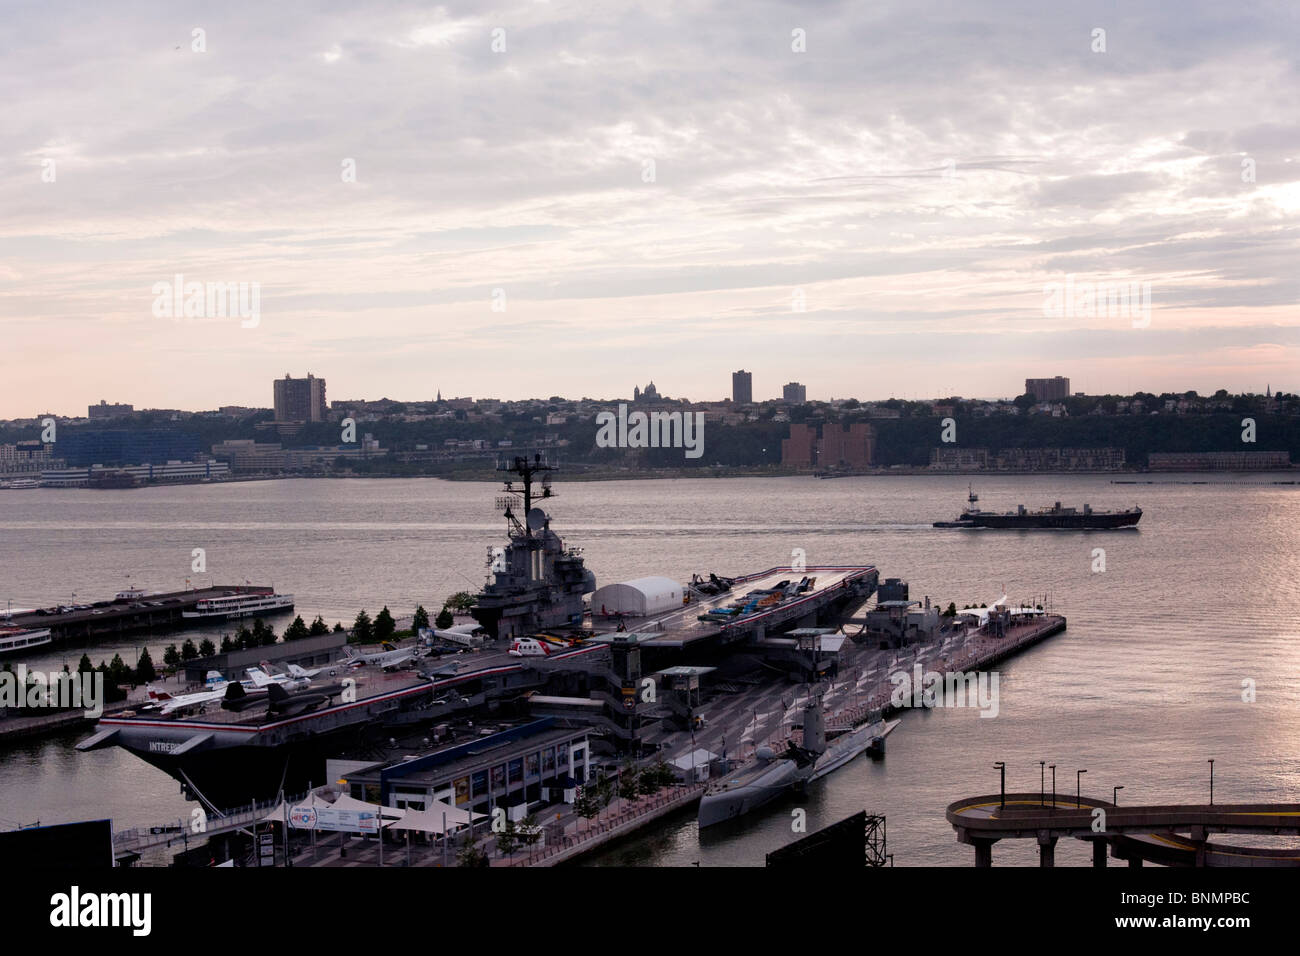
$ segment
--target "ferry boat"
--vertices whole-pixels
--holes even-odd
[[[31,629],[9,626],[0,626],[0,655],[20,652],[51,643],[51,629]]]
[[[237,593],[199,600],[192,611],[182,611],[183,619],[201,619],[224,620],[264,616],[276,612],[292,610],[294,606],[293,595],[277,595],[273,593]]]
[[[15,478],[0,482],[0,488],[19,490],[33,489],[40,487],[42,483],[39,479],[27,478]]]

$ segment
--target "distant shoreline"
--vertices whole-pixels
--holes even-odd
[[[1300,473],[1300,465],[1289,469],[1174,471],[1047,470],[1033,471],[933,471],[925,467],[875,469],[868,471],[837,473],[742,469],[668,469],[628,471],[565,471],[561,466],[560,473],[565,483],[609,481],[750,478],[814,478],[826,480],[845,478],[884,477],[924,477],[989,478],[1045,476],[1112,476],[1110,484],[1182,484],[1237,483],[1231,480],[1238,476],[1289,475]],[[499,479],[496,470],[476,470],[437,474],[406,475],[402,474],[295,474],[238,476],[212,481],[181,481],[148,483],[131,489],[88,489],[84,486],[51,488],[58,491],[79,490],[139,490],[145,488],[215,485],[296,479],[369,480],[429,479],[465,482],[495,482]],[[1299,478],[1255,483],[1284,485],[1300,483]],[[1184,476],[1194,476],[1201,480],[1187,481]],[[3,489],[18,492],[38,489]]]

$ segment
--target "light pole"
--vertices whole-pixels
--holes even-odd
[[[1040,761],[1040,806],[1044,805],[1045,801],[1045,761]]]
[[[1085,769],[1077,770],[1076,777],[1076,808],[1081,808],[1081,775],[1087,772],[1086,768]]]
[[[1056,794],[1056,764],[1052,764],[1048,766],[1052,770],[1053,782],[1053,796],[1052,811],[1054,812],[1057,803]]]
[[[1117,794],[1119,789],[1124,789],[1124,785],[1120,785],[1113,787],[1113,798],[1112,802],[1114,806],[1117,806]]]
[[[999,761],[994,764],[994,769],[999,769],[1001,782],[1000,787],[1000,812],[1005,812],[1005,762]]]
[[[1214,802],[1213,792],[1214,770],[1214,759],[1212,758],[1208,760],[1210,767],[1210,805],[1212,806]]]

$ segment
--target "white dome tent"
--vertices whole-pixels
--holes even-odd
[[[590,605],[593,617],[621,614],[630,616],[641,617],[657,614],[681,607],[683,598],[683,589],[681,584],[668,578],[651,576],[607,585],[593,592]]]

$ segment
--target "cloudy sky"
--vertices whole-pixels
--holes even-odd
[[[651,379],[669,396],[723,398],[735,368],[753,370],[755,398],[774,397],[788,380],[805,382],[810,397],[1015,396],[1028,376],[1067,374],[1080,391],[1300,389],[1300,22],[1294,3],[799,2],[504,3],[62,3],[5,1],[0,36],[0,310],[0,417],[79,413],[100,397],[151,408],[271,404],[271,380],[288,372],[326,377],[330,398],[620,396]],[[158,316],[156,288],[183,282],[259,284],[257,319]],[[1150,315],[1044,314],[1048,283],[1150,283]]]

